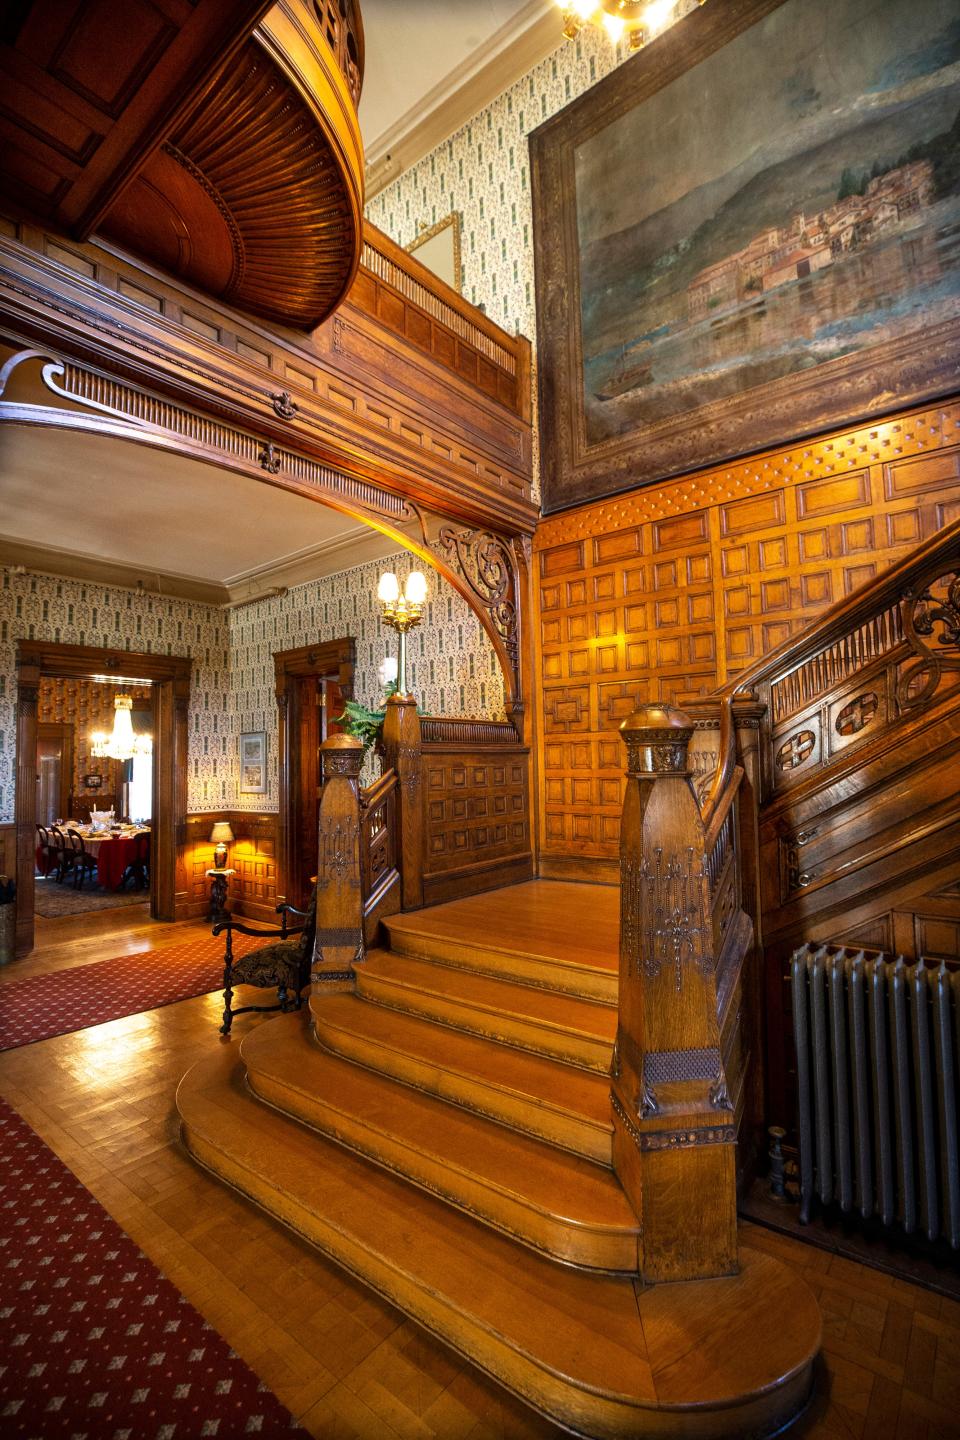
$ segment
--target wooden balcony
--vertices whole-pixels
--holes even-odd
[[[361,248],[363,155],[356,113],[362,81],[363,31],[354,0],[279,0],[270,7],[261,1],[198,0],[194,6],[129,4],[120,25],[108,6],[62,7],[49,0],[34,0],[5,23],[0,39],[0,74],[15,101],[0,117],[0,178],[21,215],[53,224],[81,241],[98,232],[212,295],[276,322],[311,328],[332,313],[354,280]]]

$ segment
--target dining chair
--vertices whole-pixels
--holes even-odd
[[[72,847],[72,867],[74,874],[74,888],[82,888],[84,879],[88,875],[92,876],[97,867],[97,859],[92,853],[86,850],[84,839],[75,829],[68,828],[67,835]]]
[[[74,849],[72,843],[67,840],[58,825],[51,825],[48,832],[52,837],[53,848],[56,859],[56,873],[55,878],[60,884],[68,872],[73,868],[74,860]]]
[[[55,844],[47,828],[38,822],[36,826],[38,841],[36,852],[37,867],[45,877],[58,868],[59,862]]]

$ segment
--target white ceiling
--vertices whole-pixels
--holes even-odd
[[[359,116],[366,154],[368,197],[464,124],[531,67],[562,44],[561,14],[553,0],[361,0],[365,39],[365,74]]]
[[[397,552],[397,542],[315,500],[186,457],[108,436],[4,423],[2,435],[4,480],[0,497],[0,560],[118,583],[220,603],[244,599]]]

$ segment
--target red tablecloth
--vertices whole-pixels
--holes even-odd
[[[106,839],[100,843],[97,854],[97,877],[99,885],[106,889],[115,889],[120,883],[127,866],[135,863],[139,860],[147,861],[149,856],[150,835]]]

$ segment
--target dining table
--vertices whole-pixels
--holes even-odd
[[[119,833],[96,830],[89,826],[77,825],[72,827],[82,836],[86,850],[95,857],[97,862],[97,882],[103,888],[109,890],[118,888],[128,867],[139,863],[145,866],[149,863],[150,826],[123,826]]]

